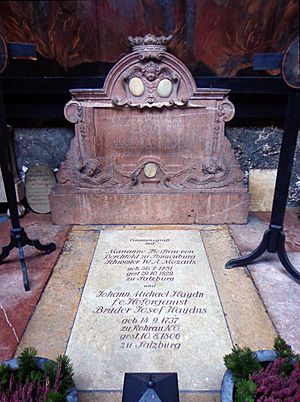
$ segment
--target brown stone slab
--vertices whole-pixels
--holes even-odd
[[[33,213],[29,213],[20,221],[29,237],[33,239],[38,238],[44,243],[55,241],[57,247],[55,251],[48,256],[32,247],[24,246],[25,259],[29,276],[31,290],[28,292],[24,291],[21,268],[18,256],[17,249],[12,250],[9,256],[0,267],[0,301],[2,308],[1,314],[5,311],[6,316],[5,321],[10,323],[9,326],[1,327],[0,360],[11,358],[16,350],[16,346],[24,331],[52,271],[54,265],[63,247],[69,228],[68,226],[54,226],[49,215],[38,215]],[[8,244],[8,240],[10,228],[10,222],[8,221],[1,225],[0,238],[1,246]],[[2,317],[0,322],[4,322]]]
[[[122,393],[120,392],[104,392],[106,393],[98,392],[80,392],[79,390],[78,395],[79,402],[121,402],[122,400]]]
[[[77,232],[75,233],[71,231],[58,261],[41,299],[26,329],[26,331],[18,347],[18,352],[22,350],[27,346],[33,346],[37,348],[39,355],[53,359],[58,355],[64,353],[66,345],[80,298],[94,250],[99,234],[92,231],[88,232]]]
[[[238,268],[230,270],[225,270],[225,264],[229,259],[234,258],[238,255],[235,245],[227,229],[219,231],[205,231],[201,232],[202,237],[218,290],[221,299],[224,312],[233,342],[243,346],[248,346],[254,350],[261,349],[268,349],[272,348],[276,331],[266,311],[263,303],[248,272],[245,268]]]
[[[191,225],[74,225],[71,231],[96,231],[100,232],[102,230],[116,230],[114,229],[123,230],[129,230],[127,229],[134,230],[199,230],[197,231],[204,230],[222,230],[226,228],[226,225],[205,225],[193,224]]]
[[[223,221],[244,224],[247,219],[249,202],[247,193],[241,194],[235,192],[207,194],[139,194],[103,194],[76,192],[78,193],[58,192],[52,192],[50,198],[52,205],[52,218],[55,223],[66,224],[156,224],[217,224]],[[227,218],[221,220],[221,216]]]

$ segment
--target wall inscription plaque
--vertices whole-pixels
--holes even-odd
[[[231,349],[231,341],[199,231],[106,230],[100,236],[66,352],[71,357],[76,373],[75,381],[80,390],[121,390],[124,372],[178,372],[180,390],[214,390],[219,389],[224,369],[221,357]]]
[[[30,166],[26,172],[25,181],[25,187],[27,200],[30,207],[34,212],[41,213],[48,213],[51,211],[49,199],[49,195],[51,191],[55,185],[56,181],[54,171],[47,165],[39,164],[35,164]]]

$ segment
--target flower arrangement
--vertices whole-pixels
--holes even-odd
[[[64,355],[57,356],[56,362],[47,359],[37,358],[37,352],[35,348],[28,347],[21,353],[17,359],[17,366],[13,368],[11,363],[14,359],[0,366],[0,402],[58,402],[67,401],[66,396],[68,392],[74,385],[72,378],[73,374],[73,369],[68,357]],[[43,361],[42,368],[38,363],[41,359]]]
[[[260,362],[257,357],[258,352],[256,353],[247,348],[241,348],[238,346],[234,346],[231,353],[224,357],[224,363],[231,373],[234,381],[234,395],[232,401],[237,402],[300,402],[300,355],[295,353],[289,345],[281,337],[276,337],[274,343],[274,350],[276,353],[274,361],[264,362]]]

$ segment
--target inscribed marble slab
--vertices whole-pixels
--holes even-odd
[[[110,230],[101,232],[66,351],[74,365],[76,386],[81,390],[121,390],[125,372],[178,372],[180,390],[219,390],[223,373],[224,373],[223,356],[230,351],[232,345],[221,305],[199,231],[173,230]]]

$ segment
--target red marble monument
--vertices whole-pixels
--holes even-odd
[[[228,139],[224,135],[224,124],[234,116],[234,107],[228,99],[229,90],[196,88],[195,82],[190,72],[182,62],[167,51],[166,46],[171,37],[129,37],[134,51],[118,61],[107,77],[103,89],[81,89],[71,90],[72,98],[65,107],[65,117],[75,125],[75,135],[66,159],[62,164],[57,175],[58,183],[50,195],[52,214],[55,224],[139,224],[242,223],[246,222],[248,212],[249,196],[243,182],[243,174],[236,160]]]

